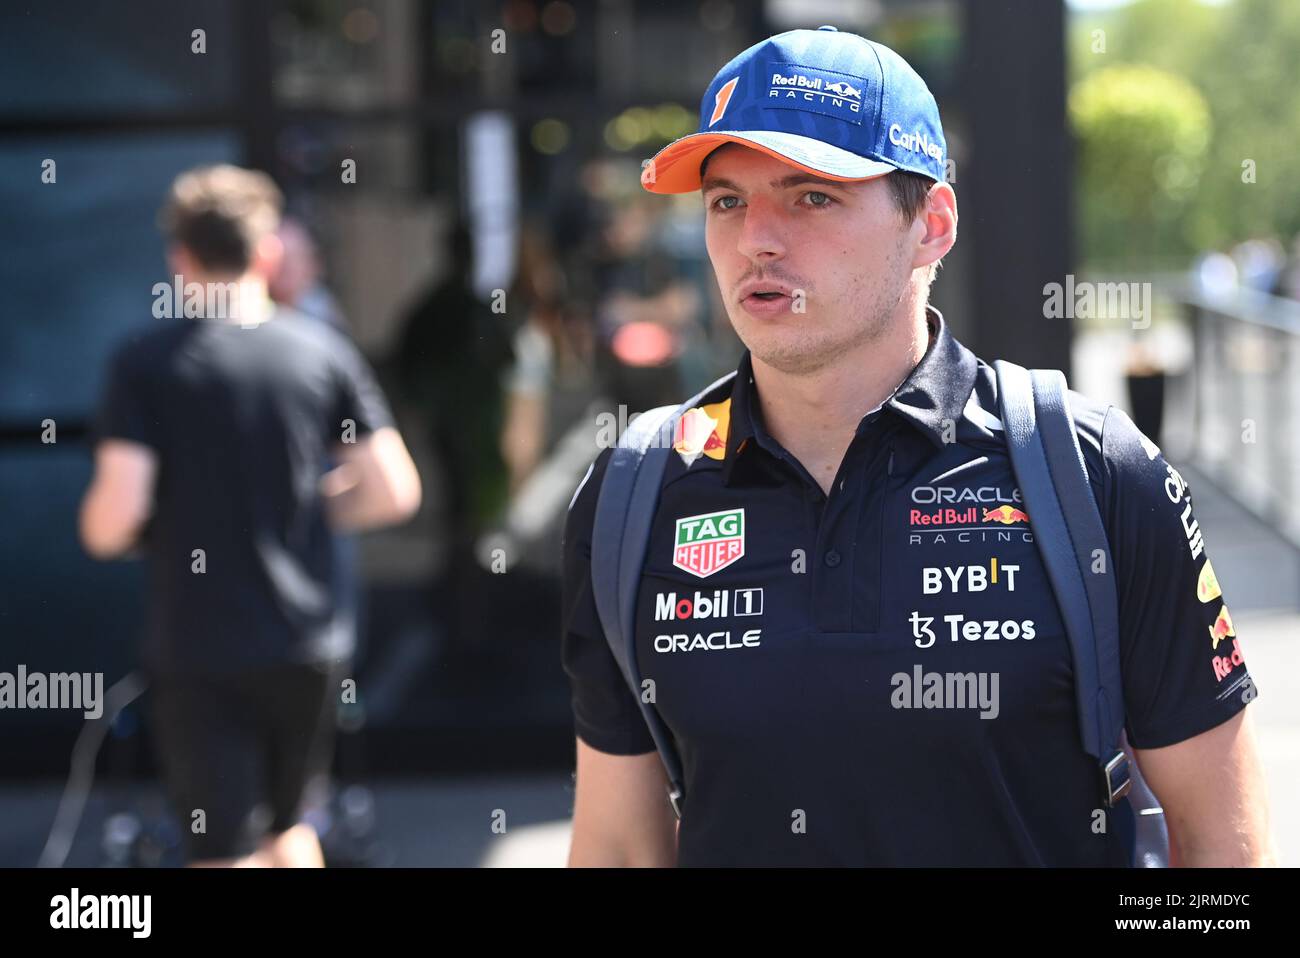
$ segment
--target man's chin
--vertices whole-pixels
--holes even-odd
[[[742,338],[754,359],[780,372],[792,375],[802,375],[814,372],[830,364],[843,348],[833,343],[809,341],[805,334],[787,335],[774,335],[772,329]]]

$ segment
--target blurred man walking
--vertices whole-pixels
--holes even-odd
[[[331,542],[334,531],[374,528],[404,521],[418,509],[420,480],[369,367],[345,335],[271,302],[266,289],[284,250],[275,233],[282,205],[280,192],[265,174],[219,165],[186,172],[174,182],[160,219],[177,288],[155,302],[156,327],[129,338],[112,359],[96,432],[94,477],[81,507],[80,532],[85,549],[97,559],[117,558],[141,546],[149,562],[149,611],[142,661],[151,683],[153,733],[192,864],[226,866],[318,866],[323,864],[319,838],[298,818],[306,784],[329,769],[336,700],[353,652],[355,633],[338,600],[343,586]]]

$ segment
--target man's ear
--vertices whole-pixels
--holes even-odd
[[[920,225],[921,233],[912,263],[913,269],[929,266],[941,260],[950,250],[956,241],[958,216],[955,192],[947,182],[937,182],[929,189],[925,206],[917,220]]]
[[[185,247],[177,243],[170,243],[166,251],[166,259],[169,271],[173,276],[178,275],[185,277],[194,273],[194,260]]]

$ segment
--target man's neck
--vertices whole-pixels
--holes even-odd
[[[205,305],[210,301],[218,307],[212,315],[203,314],[202,318],[211,322],[222,322],[243,327],[257,326],[271,318],[274,304],[270,297],[265,277],[253,270],[241,275],[190,274],[183,277],[187,292],[191,283],[196,283],[204,290],[220,290],[222,294],[204,296]]]
[[[922,303],[911,322],[897,323],[879,339],[871,340],[837,358],[835,362],[808,374],[788,374],[751,357],[757,395],[767,432],[801,462],[827,495],[862,418],[889,398],[913,370],[927,350],[930,338],[926,309]]]

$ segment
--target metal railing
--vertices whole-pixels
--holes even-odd
[[[1300,549],[1300,400],[1300,303],[1249,290],[1239,290],[1227,295],[1209,295],[1192,284],[1184,284],[1175,294],[1193,336],[1194,350],[1191,377],[1192,425],[1191,460],[1218,486]]]

